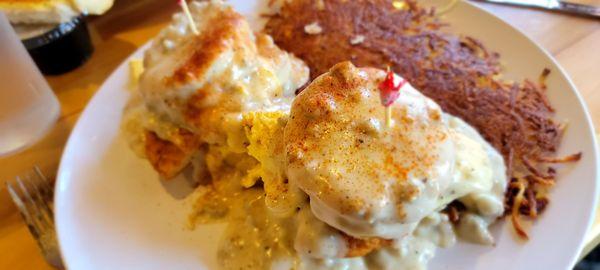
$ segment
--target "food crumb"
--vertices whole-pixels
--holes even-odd
[[[404,10],[408,8],[408,6],[406,2],[404,1],[393,1],[392,4],[395,9],[400,10]]]
[[[323,0],[317,0],[316,5],[317,9],[321,11],[325,9],[325,5]]]
[[[172,40],[166,39],[164,39],[162,43],[163,47],[165,52],[168,52],[174,49],[175,48],[175,44]]]
[[[323,30],[317,21],[312,23],[304,26],[304,30],[307,34],[314,35],[322,34]]]
[[[362,35],[358,35],[353,37],[350,39],[350,44],[352,45],[356,45],[364,42],[365,38],[366,37]]]
[[[139,79],[139,78],[143,72],[144,68],[142,59],[134,58],[129,61],[129,85],[131,89],[135,89],[137,86]]]

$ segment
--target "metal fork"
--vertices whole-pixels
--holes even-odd
[[[35,166],[32,170],[16,178],[13,182],[9,181],[6,182],[7,189],[13,201],[19,210],[20,213],[41,250],[47,262],[51,265],[59,269],[64,269],[59,250],[57,241],[52,207],[53,193],[53,188],[37,166]]]

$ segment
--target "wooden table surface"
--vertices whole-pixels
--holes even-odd
[[[72,129],[84,107],[102,83],[119,64],[129,55],[155,35],[163,27],[177,7],[173,1],[155,0],[119,0],[108,13],[101,17],[91,18],[90,26],[96,50],[90,60],[77,70],[64,75],[47,78],[59,99],[62,106],[61,116],[53,130],[42,140],[27,150],[12,156],[0,159],[0,269],[51,269],[44,261],[27,229],[9,199],[3,181],[10,179],[34,165],[39,165],[46,174],[54,176],[65,144]],[[555,57],[570,76],[584,98],[592,115],[596,128],[600,126],[600,21],[535,10],[479,3],[477,4],[502,18],[531,37]],[[597,219],[586,241],[586,251],[597,245],[600,240],[600,219]],[[599,0],[588,0],[599,4]]]

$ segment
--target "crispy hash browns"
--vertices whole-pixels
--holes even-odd
[[[501,70],[498,54],[487,50],[478,40],[467,36],[458,36],[441,31],[446,26],[435,14],[435,10],[422,8],[413,0],[400,1],[382,0],[293,0],[286,3],[278,14],[271,16],[265,28],[279,46],[304,60],[311,69],[312,79],[321,74],[335,64],[349,59],[359,67],[369,66],[383,68],[389,66],[427,96],[435,100],[445,111],[461,118],[476,128],[504,157],[510,181],[505,200],[506,213],[511,215],[511,220],[518,235],[524,238],[528,237],[519,222],[521,216],[536,218],[545,208],[549,201],[546,194],[555,181],[556,168],[552,164],[576,161],[581,158],[581,153],[559,158],[554,157],[564,129],[563,125],[553,119],[554,110],[546,98],[546,86],[544,82],[550,71],[545,68],[537,82],[527,80],[517,83],[499,78]],[[306,33],[305,25],[318,26],[322,30],[318,33]]]

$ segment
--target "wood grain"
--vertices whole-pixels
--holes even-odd
[[[163,27],[177,7],[173,1],[149,0],[119,0],[108,13],[101,17],[90,18],[90,25],[96,50],[91,59],[79,69],[64,75],[47,78],[59,99],[62,106],[61,116],[56,126],[47,136],[30,148],[18,154],[0,159],[0,269],[51,269],[45,263],[34,242],[9,199],[3,182],[38,164],[46,174],[51,176],[55,174],[63,148],[75,123],[85,106],[101,84],[126,57],[156,34]],[[493,13],[522,31],[543,47],[554,56],[573,80],[589,107],[596,127],[600,126],[600,23],[595,20],[536,10],[478,3],[477,5]],[[588,250],[600,241],[600,220],[596,221],[593,231],[595,235],[587,235]],[[599,0],[581,0],[594,2]]]

